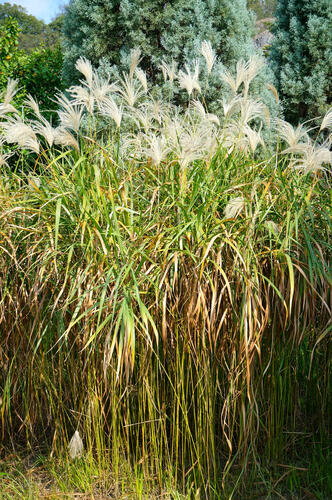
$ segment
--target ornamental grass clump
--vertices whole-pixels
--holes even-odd
[[[318,442],[325,442],[330,432],[331,374],[330,324],[331,317],[330,234],[330,118],[324,117],[324,131],[296,129],[285,123],[270,121],[266,107],[250,97],[250,82],[261,65],[255,60],[241,63],[230,85],[237,81],[231,102],[223,102],[224,113],[210,114],[198,83],[190,87],[188,107],[179,108],[169,100],[157,101],[137,71],[140,56],[136,53],[130,72],[117,82],[102,82],[85,59],[76,64],[86,79],[57,98],[60,108],[52,123],[47,123],[32,100],[26,102],[29,112],[21,116],[5,102],[6,112],[1,115],[2,174],[0,180],[0,339],[1,443],[32,447],[42,443],[54,455],[62,455],[75,431],[84,437],[84,460],[94,460],[111,470],[114,481],[120,480],[124,460],[134,471],[141,470],[147,483],[171,484],[173,489],[200,489],[202,497],[242,496],[251,477],[259,494],[266,494],[265,484],[256,480],[265,468],[276,474],[280,463],[296,461]],[[264,141],[262,128],[273,134],[275,149]],[[28,150],[34,159],[29,170],[23,162]],[[171,83],[182,86],[181,68]],[[17,142],[10,158],[4,148]],[[310,479],[307,473],[303,478],[306,488]]]

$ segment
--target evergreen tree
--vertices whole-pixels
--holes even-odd
[[[286,118],[291,121],[297,122],[299,118],[303,120],[314,117],[325,112],[331,102],[332,94],[331,80],[332,74],[332,12],[330,0],[278,0],[277,13],[277,20],[274,30],[276,37],[271,49],[271,63],[277,79],[277,85],[280,96],[283,100]]]
[[[71,0],[66,13],[64,25],[65,40],[64,45],[65,57],[64,74],[69,84],[75,79],[75,63],[79,56],[85,55],[95,65],[111,71],[113,65],[126,70],[131,49],[139,46],[142,51],[143,58],[141,66],[154,79],[156,70],[162,59],[170,62],[172,58],[182,65],[198,56],[202,40],[210,40],[220,61],[229,67],[233,67],[241,57],[247,58],[253,51],[252,36],[254,28],[254,16],[247,9],[245,0],[149,0]]]

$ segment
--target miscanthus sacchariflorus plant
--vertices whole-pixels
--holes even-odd
[[[222,101],[223,113],[217,116],[207,109],[196,65],[176,70],[171,66],[162,66],[170,84],[180,86],[187,95],[188,106],[177,107],[170,99],[156,100],[147,76],[138,66],[138,51],[132,53],[129,70],[120,81],[103,81],[86,59],[78,59],[77,69],[83,75],[82,82],[57,97],[60,109],[52,124],[44,118],[33,98],[28,98],[23,116],[12,105],[16,82],[10,82],[0,107],[1,121],[2,174],[0,180],[0,343],[1,437],[3,444],[47,445],[53,455],[62,456],[76,430],[83,441],[83,465],[94,463],[93,471],[111,470],[113,487],[125,484],[124,470],[131,472],[140,488],[156,496],[166,487],[209,498],[245,496],[248,489],[258,495],[295,491],[294,483],[311,491],[328,493],[329,483],[325,478],[323,461],[312,460],[311,455],[326,457],[330,426],[331,385],[330,312],[330,144],[331,112],[325,116],[319,129],[308,130],[302,125],[296,128],[283,121],[271,121],[266,107],[251,95],[251,85],[262,64],[258,58],[238,62],[236,75],[225,71],[220,76],[230,89],[231,99]],[[13,161],[20,150],[35,159],[28,171],[21,155],[14,169]],[[285,458],[295,468],[291,477],[284,473]],[[266,144],[262,136],[263,128],[276,139]]]

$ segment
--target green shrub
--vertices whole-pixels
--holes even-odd
[[[63,57],[61,48],[59,45],[53,48],[41,47],[33,50],[28,54],[21,53],[16,71],[12,71],[12,76],[19,80],[19,85],[23,87],[25,94],[33,95],[37,101],[41,109],[46,110],[51,110],[55,108],[54,97],[57,92],[61,92],[64,88],[61,76]]]
[[[15,19],[9,18],[6,22],[0,25],[0,90],[3,90],[7,85],[8,78],[11,77],[18,64],[19,54],[17,47],[18,47],[18,38],[20,31],[19,25]]]
[[[271,64],[276,76],[278,90],[283,103],[286,118],[294,123],[314,118],[325,113],[331,104],[332,100],[331,84],[332,68],[332,12],[330,0],[279,0],[276,13],[277,20],[274,27],[275,39],[272,45],[270,53]]]
[[[164,60],[169,66],[175,60],[181,69],[186,63],[194,69],[196,58],[200,63],[199,74],[205,90],[205,100],[214,111],[221,107],[219,100],[222,88],[224,94],[227,89],[220,80],[219,73],[226,67],[233,72],[239,59],[248,58],[255,53],[252,38],[254,31],[254,15],[247,9],[245,0],[224,0],[209,2],[202,0],[166,2],[159,0],[151,0],[144,2],[140,0],[108,0],[102,3],[97,0],[72,0],[68,5],[64,21],[64,76],[67,86],[76,82],[79,76],[75,68],[76,60],[82,56],[87,57],[103,76],[110,76],[113,80],[121,77],[123,71],[128,67],[131,51],[137,48],[141,49],[141,66],[151,82],[158,83],[158,91],[164,90],[164,96],[169,96],[169,86],[163,84],[160,66]],[[210,41],[215,50],[216,62],[210,76],[206,79],[205,62],[200,52],[202,40]],[[255,82],[257,95],[262,96],[268,105],[273,109],[273,100],[265,88],[266,81],[273,81],[272,73],[266,69]],[[183,95],[176,93],[177,102],[183,104]]]

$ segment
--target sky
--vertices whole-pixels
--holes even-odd
[[[49,23],[60,11],[60,7],[67,3],[65,0],[0,0],[0,4],[4,4],[6,1],[11,4],[15,4],[20,5],[26,9],[29,14],[31,14],[47,23]]]

